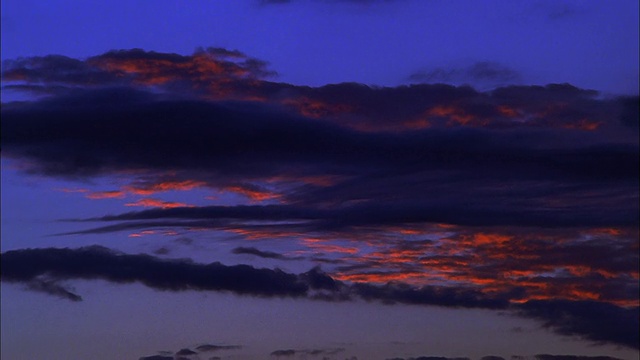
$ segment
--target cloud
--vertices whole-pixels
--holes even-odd
[[[415,286],[394,282],[380,286],[363,283],[348,284],[335,280],[317,268],[299,275],[287,273],[280,270],[259,269],[246,265],[225,266],[219,263],[199,264],[184,260],[164,260],[147,255],[131,255],[119,253],[98,246],[76,249],[28,249],[8,251],[1,254],[2,281],[31,284],[34,280],[45,275],[58,281],[74,279],[100,279],[116,283],[139,282],[151,288],[169,291],[225,291],[244,296],[305,298],[328,301],[346,301],[360,298],[369,301],[378,301],[388,304],[432,305],[459,308],[476,308],[509,310],[517,314],[542,321],[545,326],[563,335],[578,336],[595,342],[616,344],[638,349],[638,307],[625,308],[601,302],[589,301],[529,300],[523,303],[512,302],[519,294],[511,292],[487,294],[470,287],[438,286]],[[58,296],[59,292],[48,292]],[[72,297],[66,297],[72,300],[80,300]]]
[[[175,353],[177,354],[175,355],[187,355],[185,356],[194,355],[198,353],[192,350],[187,348],[184,348]]]
[[[443,83],[459,85],[466,84],[480,85],[482,87],[492,87],[517,84],[521,82],[521,75],[516,71],[499,63],[488,61],[481,61],[473,64],[467,67],[455,68],[437,68],[430,70],[419,71],[410,75],[408,80],[424,83]]]
[[[308,87],[267,80],[272,73],[265,63],[232,49],[208,48],[186,55],[139,50],[116,50],[82,60],[55,55],[9,60],[3,64],[3,85],[37,93],[33,101],[2,103],[2,155],[30,174],[84,181],[118,178],[119,188],[78,192],[79,197],[126,198],[126,204],[153,208],[69,221],[67,235],[129,231],[133,237],[161,230],[184,234],[198,228],[234,241],[234,252],[279,260],[308,259],[312,269],[300,275],[242,265],[205,264],[118,253],[101,248],[16,250],[2,253],[2,281],[11,281],[70,300],[81,299],[62,282],[73,279],[101,279],[118,283],[139,282],[160,290],[226,291],[241,295],[340,301],[360,299],[376,302],[506,310],[539,320],[550,329],[566,335],[636,347],[630,336],[612,330],[608,336],[594,324],[606,317],[626,331],[637,325],[626,316],[637,308],[639,193],[638,97],[612,98],[567,84],[499,86],[490,91],[442,84],[378,87],[352,83]],[[462,77],[483,82],[512,82],[517,72],[488,61],[459,69],[443,69],[421,75],[451,81]],[[192,202],[158,199],[157,194],[197,191],[222,197],[211,206],[188,206]],[[247,247],[242,240],[279,240],[288,250]]]
[[[403,130],[448,125],[460,125],[460,119],[466,119],[465,126],[522,127],[535,127],[540,125],[556,127],[575,126],[584,128],[598,124],[594,118],[607,123],[619,105],[607,100],[596,100],[597,93],[574,88],[568,85],[506,87],[500,91],[480,92],[468,87],[424,84],[391,88],[367,86],[353,83],[333,84],[320,87],[308,87],[268,81],[264,79],[274,73],[261,61],[247,56],[239,51],[217,48],[197,49],[192,55],[183,55],[145,51],[138,49],[112,51],[83,60],[56,55],[8,60],[3,63],[3,87],[42,94],[75,96],[79,91],[108,89],[117,87],[147,91],[169,98],[211,100],[238,100],[269,104],[312,118],[319,118],[360,130]],[[513,85],[519,76],[515,71],[493,62],[479,62],[463,69],[439,69],[414,73],[414,81],[443,81],[460,85],[466,79],[481,83],[489,82],[495,85]],[[513,92],[529,92],[526,103],[513,103]],[[540,96],[546,93],[557,97],[548,96],[541,102]]]
[[[596,356],[574,355],[557,355],[543,354],[539,354],[532,357],[538,360],[621,360],[615,357],[603,356]],[[418,357],[402,358],[398,358],[386,359],[389,360],[466,360],[470,359],[466,357],[457,357],[453,358],[438,356],[420,356]],[[488,355],[489,356],[484,356],[479,360],[504,360],[504,357],[496,356]],[[529,357],[515,355],[510,357],[513,359],[529,359]]]
[[[295,355],[296,354],[296,350],[290,349],[286,349],[288,350],[277,350],[273,351],[270,355],[272,356],[281,357],[290,357]]]
[[[33,291],[42,292],[47,294],[52,295],[73,301],[82,301],[82,297],[74,293],[67,287],[62,285],[54,279],[49,279],[45,277],[37,277],[32,279],[26,283],[28,289]]]
[[[345,351],[345,348],[330,348],[328,349],[286,349],[276,350],[271,352],[270,356],[281,357],[292,357],[296,355],[305,356],[309,355],[310,356],[330,355],[334,355]]]
[[[630,308],[624,308],[604,303],[591,301],[573,302],[558,300],[550,300],[548,301],[530,301],[519,307],[522,315],[529,317],[543,320],[544,326],[564,335],[577,335],[598,343],[614,343],[632,348],[640,348],[640,343],[638,331],[640,314],[638,306]],[[553,360],[553,358],[542,357],[538,360]]]
[[[243,346],[235,345],[221,345],[203,344],[195,347],[195,351],[189,348],[183,348],[176,352],[174,357],[174,353],[170,351],[160,351],[159,354],[161,355],[155,355],[143,357],[138,358],[141,360],[160,360],[171,359],[169,360],[178,359],[186,359],[194,355],[198,355],[200,353],[220,351],[241,349]],[[220,359],[220,357],[209,357],[209,359]]]
[[[465,357],[451,357],[453,358],[438,356],[421,356],[417,357],[414,357],[406,358],[406,360],[470,360],[469,358]],[[386,359],[389,360],[405,360],[405,358],[393,358],[391,359]]]
[[[185,207],[189,207],[191,206],[184,203],[178,202],[166,201],[150,198],[144,198],[131,203],[126,203],[125,206],[136,207],[140,206],[141,207],[151,207],[166,208]]]
[[[282,260],[298,260],[302,257],[288,257],[281,254],[269,251],[262,251],[257,249],[253,247],[237,247],[232,250],[232,253],[237,254],[248,254],[253,255],[264,258]]]
[[[220,345],[204,344],[196,347],[196,350],[200,352],[210,352],[224,350],[233,350],[242,348],[241,346],[237,345]]]
[[[534,355],[537,360],[621,360],[615,357],[605,356],[595,356],[573,355],[557,355],[543,354]]]
[[[628,126],[628,127],[638,129],[640,122],[640,97],[637,96],[633,97],[624,97],[619,100],[622,106],[621,114],[619,119],[621,123]]]
[[[140,357],[139,360],[174,360],[174,358],[173,356],[155,355],[151,355],[153,356],[148,356]]]
[[[219,263],[213,263],[205,265],[185,261],[171,260],[163,260],[147,255],[130,255],[117,253],[102,247],[94,246],[75,250],[67,249],[30,249],[9,251],[2,254],[2,280],[13,282],[30,282],[45,274],[53,278],[66,279],[72,278],[87,279],[101,279],[117,283],[140,282],[152,288],[163,290],[182,291],[190,290],[227,291],[238,294],[266,297],[296,297],[305,296],[310,287],[295,276],[278,270],[258,269],[246,265],[226,266]]]
[[[590,134],[526,130],[496,131],[485,129],[435,129],[404,133],[363,133],[325,122],[312,121],[276,111],[262,105],[181,101],[149,101],[144,94],[119,90],[83,93],[79,101],[92,109],[87,112],[80,107],[70,110],[62,105],[68,100],[58,99],[42,101],[27,107],[3,106],[3,140],[6,156],[28,162],[32,171],[54,176],[90,177],[131,170],[160,173],[172,170],[180,177],[206,183],[212,188],[229,189],[239,180],[260,186],[268,181],[279,190],[281,202],[317,205],[368,201],[355,211],[338,210],[349,215],[347,222],[385,221],[396,222],[400,219],[473,225],[571,226],[592,224],[629,226],[637,223],[638,208],[612,191],[636,192],[638,149],[637,144],[603,140]],[[545,201],[559,187],[572,203],[567,206],[539,208],[513,202],[514,195],[537,202]],[[327,173],[339,174],[345,179],[329,186],[310,185],[298,179]],[[116,98],[120,108],[99,109]],[[593,198],[594,203],[584,207],[574,202]],[[191,119],[189,126],[183,126],[183,115]],[[87,115],[94,118],[92,125],[85,122]],[[153,203],[168,207],[179,203]],[[509,182],[508,188],[496,185]],[[154,120],[162,113],[163,121]],[[271,181],[280,175],[282,181]]]

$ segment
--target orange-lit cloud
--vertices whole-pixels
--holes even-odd
[[[125,206],[134,207],[153,207],[166,208],[187,207],[193,207],[193,205],[189,205],[185,203],[177,202],[165,201],[156,199],[148,198],[144,198],[137,201],[130,203],[126,203]]]
[[[249,186],[236,185],[232,186],[227,186],[223,188],[224,190],[243,195],[253,201],[259,202],[269,200],[277,199],[282,195],[264,189],[253,186],[251,187]]]
[[[123,187],[123,190],[133,194],[146,196],[161,192],[174,191],[186,191],[205,186],[207,184],[203,181],[187,180],[181,181],[164,181],[155,183],[143,184],[134,184]]]
[[[116,198],[121,199],[125,197],[126,193],[122,191],[118,190],[114,190],[112,191],[107,191],[91,192],[85,195],[86,198],[93,199],[107,199]]]
[[[281,103],[292,108],[304,116],[312,118],[324,118],[347,114],[353,111],[353,107],[346,104],[336,104],[327,102],[317,98],[316,99],[308,97],[302,97],[298,98],[285,99]]]
[[[152,230],[145,230],[138,232],[129,234],[128,237],[141,237],[147,235],[151,235],[156,234],[156,231]]]
[[[348,247],[335,244],[330,244],[325,241],[321,239],[313,238],[302,238],[302,243],[306,246],[316,251],[324,252],[329,253],[334,253],[355,254],[359,252],[359,248],[353,247]]]

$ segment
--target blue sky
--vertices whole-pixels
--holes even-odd
[[[638,357],[638,1],[541,1],[293,0],[289,1],[147,2],[2,1],[2,357],[14,359],[50,358],[141,359],[414,359],[431,356],[478,359],[492,355],[506,359],[589,360],[592,355],[631,360]]]

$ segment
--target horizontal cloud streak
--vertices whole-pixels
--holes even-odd
[[[79,198],[155,208],[71,220],[65,234],[103,234],[121,231],[137,231],[132,236],[208,230],[210,239],[234,241],[231,252],[267,259],[307,261],[312,270],[300,275],[243,265],[204,264],[119,253],[102,248],[13,250],[2,254],[2,280],[22,283],[29,289],[76,301],[81,298],[62,283],[71,279],[101,279],[117,283],[140,282],[152,288],[170,291],[225,291],[241,295],[341,301],[360,299],[376,302],[504,310],[538,320],[558,333],[637,348],[638,252],[640,157],[637,97],[608,97],[566,84],[502,86],[490,91],[440,84],[380,87],[349,83],[310,87],[265,80],[272,73],[264,63],[235,50],[211,48],[184,55],[139,50],[115,50],[83,60],[54,55],[13,60],[3,63],[3,89],[24,90],[38,96],[32,101],[2,103],[2,155],[28,173],[74,180],[118,179],[116,190],[80,189]],[[489,81],[507,81],[518,74],[497,64],[481,63],[468,69],[424,73],[422,80],[468,77]],[[258,246],[246,246],[245,240],[266,240]],[[175,198],[189,192],[200,199]]]
[[[509,303],[514,295],[506,293],[487,295],[472,288],[440,287],[431,286],[415,287],[400,283],[389,283],[383,286],[363,284],[348,284],[337,281],[316,268],[299,275],[289,274],[280,270],[260,269],[245,265],[226,266],[219,263],[199,264],[183,260],[163,260],[147,255],[131,255],[119,253],[98,246],[76,249],[29,249],[8,251],[1,254],[2,281],[30,284],[44,275],[56,280],[83,279],[101,279],[116,283],[126,283],[139,282],[151,288],[168,291],[227,291],[240,295],[267,297],[294,297],[320,300],[341,301],[358,298],[370,301],[379,301],[389,304],[397,303],[451,307],[500,309],[510,309],[523,316],[542,320],[545,326],[566,335],[577,335],[593,341],[613,343],[638,348],[638,307],[626,309],[612,305],[595,302],[547,301],[529,301],[523,304]]]

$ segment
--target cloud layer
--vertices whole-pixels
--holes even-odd
[[[259,269],[246,265],[226,266],[220,263],[200,264],[182,260],[163,260],[147,255],[134,255],[119,253],[100,246],[94,246],[76,249],[62,249],[56,248],[15,250],[2,253],[1,258],[2,281],[26,284],[31,289],[79,301],[80,297],[64,287],[60,282],[75,279],[99,279],[121,284],[137,282],[158,290],[171,291],[223,291],[243,295],[265,297],[287,297],[329,301],[344,301],[360,299],[390,304],[433,305],[446,307],[477,308],[511,310],[518,314],[544,321],[545,326],[566,335],[577,335],[596,342],[607,342],[638,348],[638,308],[624,308],[609,304],[589,301],[532,300],[519,304],[509,302],[518,294],[506,293],[485,294],[473,288],[460,286],[414,286],[395,282],[380,286],[362,283],[348,284],[335,279],[316,268],[298,275],[287,273],[280,270]],[[39,286],[40,279],[45,276],[50,279],[47,286]]]
[[[299,275],[246,265],[201,264],[119,253],[102,248],[14,250],[2,254],[2,280],[24,283],[30,289],[77,301],[82,299],[62,282],[73,279],[102,279],[118,283],[138,282],[162,290],[228,291],[239,295],[304,298],[340,301],[359,299],[389,303],[499,309],[534,318],[559,333],[637,348],[639,188],[638,97],[611,98],[564,83],[542,86],[508,85],[488,91],[439,83],[424,83],[390,88],[348,83],[309,87],[276,82],[266,63],[235,50],[208,48],[184,55],[139,50],[116,50],[82,60],[56,55],[9,60],[3,64],[3,90],[29,92],[34,100],[2,103],[2,154],[28,173],[70,180],[117,179],[118,187],[100,190],[60,189],[93,201],[112,200],[150,209],[71,220],[65,236],[136,231],[130,237],[163,231],[182,235],[198,229],[235,242],[231,255],[265,261],[285,261],[307,263],[313,270]],[[415,74],[420,82],[451,81],[464,76],[509,82],[517,75],[499,64],[479,63],[467,69]],[[169,193],[189,193],[197,190],[212,193],[210,206],[164,197]],[[245,240],[279,241],[273,248]],[[233,195],[233,200],[216,200],[219,195]]]

